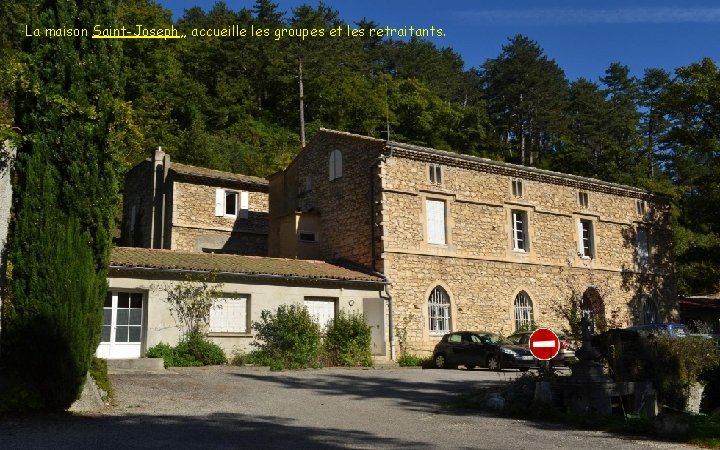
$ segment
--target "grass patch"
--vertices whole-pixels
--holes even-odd
[[[720,417],[716,416],[693,416],[690,422],[689,437],[688,442],[692,444],[709,448],[720,448]]]
[[[426,367],[432,363],[432,357],[425,357],[414,355],[408,354],[404,354],[398,358],[398,365],[402,367]]]
[[[111,383],[108,376],[107,363],[105,359],[94,357],[91,363],[89,372],[98,388],[104,391],[105,395],[101,395],[103,402],[111,402],[113,398],[113,391]]]

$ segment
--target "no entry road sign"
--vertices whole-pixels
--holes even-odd
[[[529,340],[529,347],[532,354],[539,360],[549,360],[556,356],[560,347],[560,342],[556,334],[552,330],[545,328],[539,328],[533,332]]]

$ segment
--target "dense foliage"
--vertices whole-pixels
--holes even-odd
[[[5,85],[1,91],[14,94],[4,106],[13,105],[15,125],[23,134],[17,153],[8,271],[9,284],[3,300],[2,353],[2,371],[9,384],[24,392],[18,409],[63,410],[78,397],[100,338],[108,261],[118,189],[117,131],[116,112],[122,108],[119,47],[111,41],[83,39],[30,39],[22,42],[24,53],[10,54],[10,67],[16,69],[15,76],[1,78],[20,85],[14,90]],[[95,23],[114,20],[112,1],[64,1],[52,4],[28,2],[33,13],[28,23],[30,27],[53,28],[69,23],[90,27]],[[22,12],[25,1],[13,10]]]
[[[256,340],[251,344],[258,348],[248,354],[238,353],[233,358],[233,364],[241,365],[246,364],[266,365],[275,370],[328,366],[347,366],[352,367],[372,365],[371,341],[371,330],[364,315],[341,312],[331,321],[329,321],[324,332],[313,319],[304,305],[292,304],[279,306],[275,312],[263,309],[260,321],[253,323],[253,327],[256,331]]]
[[[323,352],[327,363],[334,366],[372,366],[371,340],[371,329],[364,315],[360,314],[348,314],[341,311],[334,319],[327,324],[323,342]]]
[[[660,401],[677,409],[684,409],[687,401],[688,389],[691,384],[706,381],[705,376],[720,367],[720,347],[716,341],[702,337],[671,338],[666,336],[645,336],[632,331],[615,329],[595,337],[594,342],[609,366],[613,378],[617,381],[634,381],[651,380],[658,391]]]
[[[186,336],[174,347],[168,344],[162,342],[150,348],[146,351],[145,356],[149,358],[163,358],[165,367],[193,367],[209,365],[221,365],[227,362],[226,356],[222,348],[210,340],[204,335],[200,333],[194,333]]]
[[[260,321],[253,322],[253,328],[256,332],[256,340],[251,344],[257,347],[264,360],[275,370],[284,369],[293,369],[319,366],[319,359],[322,347],[322,333],[318,324],[313,320],[308,311],[303,305],[292,304],[279,306],[275,312],[268,310],[262,310]]]

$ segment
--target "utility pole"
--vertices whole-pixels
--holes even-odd
[[[304,107],[304,100],[303,83],[302,60],[299,60],[299,98],[300,120],[300,129],[301,147],[304,148],[306,144],[305,139],[305,130]]]

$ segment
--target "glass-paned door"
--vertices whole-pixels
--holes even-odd
[[[142,293],[136,292],[111,291],[107,293],[103,310],[104,315],[100,346],[97,351],[97,357],[112,359],[131,358],[139,358],[141,354],[143,321],[144,297]]]

